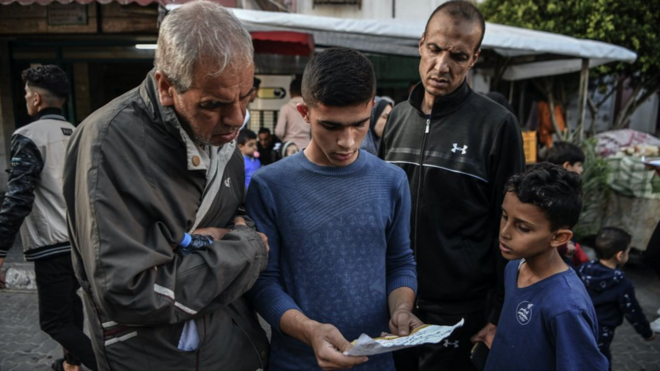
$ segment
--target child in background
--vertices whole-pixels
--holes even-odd
[[[568,170],[576,173],[580,175],[583,173],[583,164],[585,160],[584,152],[576,145],[566,142],[555,142],[548,152],[546,161],[553,164],[561,166]],[[560,246],[558,250],[564,261],[572,267],[577,268],[590,260],[579,244],[569,240],[567,244]]]
[[[607,361],[597,348],[597,320],[595,311],[585,288],[575,272],[566,265],[558,254],[557,247],[569,241],[572,236],[571,228],[577,223],[581,211],[582,201],[581,181],[578,175],[553,164],[539,163],[522,174],[513,175],[505,186],[506,193],[502,206],[502,216],[500,224],[500,251],[509,262],[505,271],[505,300],[491,349],[486,364],[485,370],[606,370]]]
[[[654,339],[655,335],[636,298],[633,283],[628,280],[620,269],[627,261],[630,248],[631,236],[621,229],[613,227],[605,227],[598,232],[595,242],[595,248],[598,259],[585,264],[579,269],[579,275],[586,286],[595,308],[598,317],[599,331],[598,345],[601,352],[611,361],[610,346],[613,340],[615,328],[622,324],[624,316],[634,328],[645,340],[650,341]]]
[[[257,150],[257,137],[256,133],[248,129],[244,129],[240,131],[237,142],[240,150],[243,155],[245,167],[245,187],[248,188],[251,178],[253,173],[261,167],[261,164],[258,158],[260,153]]]
[[[294,142],[291,141],[287,141],[289,142],[285,142],[282,146],[281,153],[281,158],[284,158],[292,155],[299,152],[300,151],[298,147]]]

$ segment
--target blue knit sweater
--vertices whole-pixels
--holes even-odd
[[[270,358],[270,369],[319,369],[312,348],[297,340],[280,332],[279,323],[286,310],[295,309],[314,320],[335,325],[347,340],[353,341],[362,333],[378,337],[382,331],[388,331],[389,313],[387,298],[390,292],[399,287],[417,288],[415,265],[409,241],[410,196],[406,174],[396,166],[391,165],[364,151],[360,151],[358,159],[347,167],[323,167],[310,162],[302,152],[261,169],[253,176],[247,197],[247,213],[255,220],[258,229],[268,235],[270,248],[269,263],[248,295],[258,311],[273,328]],[[371,357],[368,362],[353,369],[394,370],[392,358],[390,353]]]

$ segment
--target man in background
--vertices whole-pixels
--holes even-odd
[[[289,92],[291,96],[291,100],[280,109],[278,116],[278,120],[275,129],[275,133],[282,141],[282,143],[289,142],[293,142],[301,150],[307,147],[311,138],[310,126],[304,120],[297,109],[297,105],[303,103],[303,99],[301,95],[301,85],[302,79],[297,76],[290,84]]]
[[[27,112],[36,121],[15,131],[11,139],[11,170],[5,196],[0,213],[0,269],[20,227],[20,233],[26,260],[34,262],[39,302],[39,317],[40,327],[64,348],[64,358],[56,360],[51,367],[55,370],[78,370],[81,362],[89,369],[96,370],[96,362],[90,340],[83,332],[83,312],[82,303],[76,291],[80,286],[76,280],[71,260],[71,247],[67,230],[66,207],[62,193],[62,175],[66,148],[75,127],[63,117],[62,108],[69,94],[67,75],[56,65],[45,65],[24,70],[21,76],[25,85]],[[0,288],[4,287],[4,278],[0,272]]]

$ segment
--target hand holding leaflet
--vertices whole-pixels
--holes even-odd
[[[408,336],[391,336],[376,338],[372,338],[363,333],[357,340],[353,342],[353,347],[344,353],[345,355],[356,356],[367,356],[394,351],[419,345],[427,343],[438,343],[449,336],[456,328],[460,327],[465,323],[463,319],[453,326],[423,325],[417,328]]]

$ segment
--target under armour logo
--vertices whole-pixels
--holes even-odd
[[[229,188],[231,185],[231,181],[229,177],[227,178],[226,178],[224,182],[225,186]]]
[[[443,346],[447,348],[450,346],[454,346],[452,347],[457,348],[459,347],[459,340],[457,340],[453,342],[449,342],[449,340],[445,339],[444,342]]]
[[[456,153],[456,151],[462,151],[462,155],[466,154],[468,146],[466,145],[463,146],[463,148],[459,148],[458,145],[458,143],[453,143],[453,147],[451,151],[451,152]]]

